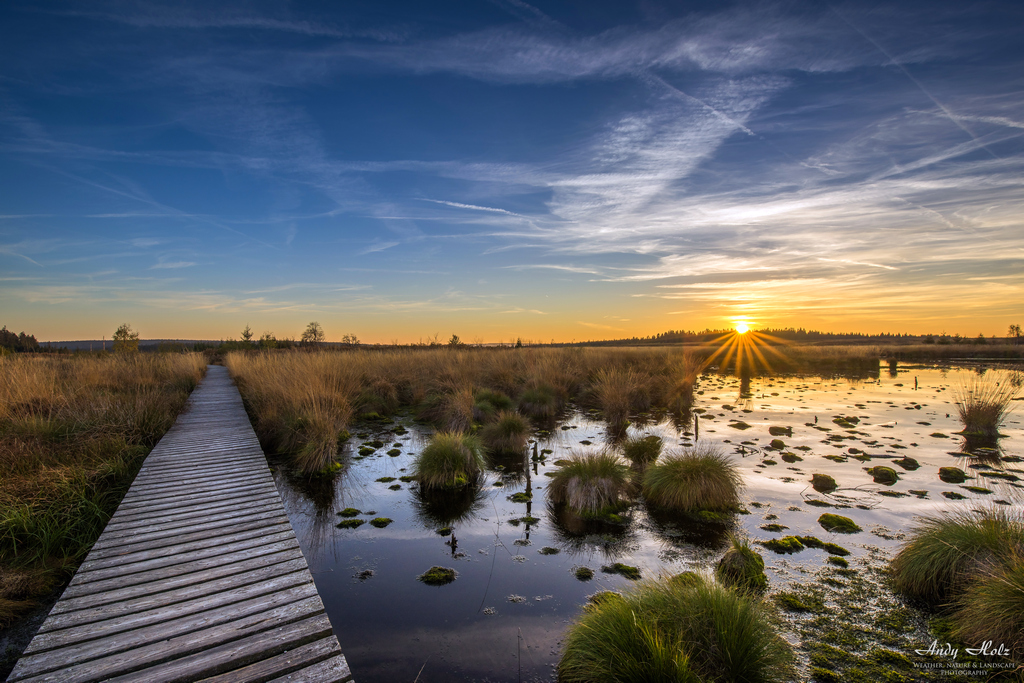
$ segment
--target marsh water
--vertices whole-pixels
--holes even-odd
[[[802,534],[841,544],[851,552],[850,561],[892,552],[917,516],[956,505],[1021,505],[1024,476],[1024,410],[1010,413],[995,452],[960,438],[952,391],[958,382],[987,367],[884,366],[878,375],[858,379],[809,376],[739,378],[715,374],[701,376],[694,406],[700,433],[689,418],[682,424],[668,416],[642,415],[631,417],[630,434],[657,434],[665,439],[666,453],[701,440],[719,443],[741,470],[743,511],[727,523],[663,517],[638,504],[625,513],[623,524],[583,523],[546,503],[546,476],[568,452],[609,446],[610,438],[599,414],[570,408],[559,422],[534,429],[539,460],[524,468],[513,459],[494,462],[479,486],[456,498],[422,498],[415,483],[402,481],[432,430],[406,417],[387,422],[357,425],[347,447],[350,464],[338,477],[311,481],[291,476],[283,459],[273,459],[279,489],[340,642],[357,681],[552,681],[564,631],[595,591],[629,589],[630,579],[601,570],[617,562],[638,567],[643,577],[712,569],[733,530],[755,541]],[[825,562],[825,551],[809,548],[795,555],[777,555],[762,547],[772,592],[806,579]],[[816,521],[824,511],[850,516],[864,531],[850,535],[827,533]],[[416,578],[435,564],[457,570],[457,580],[444,586],[428,586]],[[361,511],[353,519],[391,518],[387,527],[337,528],[346,507]],[[876,465],[891,466],[900,476],[894,485],[877,484],[866,470]],[[833,476],[840,488],[825,496],[809,485],[814,472]],[[960,485],[940,481],[938,467],[957,466],[970,477]],[[574,570],[582,566],[594,570],[591,580],[577,580]],[[512,502],[513,494],[532,490],[532,502]],[[384,443],[371,453],[358,454],[363,443]],[[775,533],[761,528],[769,523],[787,527]]]

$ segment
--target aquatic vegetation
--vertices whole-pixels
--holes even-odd
[[[567,463],[554,472],[548,487],[548,499],[556,503],[565,502],[574,512],[595,515],[610,509],[614,510],[632,490],[630,469],[613,453],[606,451],[600,451],[595,453],[574,453],[567,459]]]
[[[357,516],[363,513],[355,508],[349,507],[342,510],[337,513],[339,516],[349,518]]]
[[[654,434],[642,437],[631,437],[626,439],[622,445],[624,457],[635,465],[641,466],[646,465],[656,460],[661,453],[663,446],[663,440]]]
[[[639,568],[621,563],[617,562],[610,565],[602,566],[602,572],[610,574],[617,574],[631,580],[639,580],[641,576]]]
[[[1024,524],[1019,513],[993,508],[977,512],[964,509],[958,509],[936,516],[923,518],[913,530],[910,538],[901,548],[890,564],[893,584],[900,592],[933,603],[940,603],[961,592],[972,581],[982,575],[994,564],[1006,566],[1024,554]]]
[[[393,520],[389,518],[383,517],[378,517],[368,521],[371,525],[377,528],[385,528],[393,522]]]
[[[517,413],[510,411],[502,411],[495,416],[494,421],[484,426],[480,433],[481,440],[489,452],[500,454],[506,454],[521,453],[525,450],[529,433],[529,425],[526,419]]]
[[[472,390],[468,386],[462,385],[451,380],[440,383],[437,389],[426,396],[417,410],[417,418],[431,423],[446,433],[459,433],[469,431],[473,423],[473,411],[474,403]]]
[[[366,520],[360,519],[350,518],[341,520],[336,526],[340,529],[353,529],[357,528],[366,522]]]
[[[630,368],[611,367],[598,369],[592,385],[592,390],[599,403],[606,422],[613,431],[623,431],[628,423],[629,412],[649,409],[651,402],[649,387],[652,381],[649,375]]]
[[[775,601],[782,609],[792,612],[820,612],[824,610],[825,606],[822,600],[818,597],[809,593],[781,592],[773,596]]]
[[[912,471],[916,470],[920,468],[920,463],[916,459],[909,457],[905,457],[899,460],[895,460],[892,462],[905,470]]]
[[[731,539],[731,546],[716,565],[715,574],[720,582],[738,589],[756,592],[766,590],[768,583],[764,570],[764,560],[745,540],[733,535]]]
[[[760,600],[713,582],[699,580],[691,583],[670,581],[646,582],[617,598],[591,605],[569,629],[557,674],[562,683],[669,681],[738,680],[772,683],[788,680],[794,673],[792,648],[775,631],[770,613]]]
[[[514,403],[510,397],[500,391],[483,388],[474,391],[474,402],[472,412],[474,420],[483,423],[490,422],[500,411],[512,411],[515,407]]]
[[[594,571],[588,567],[581,566],[573,569],[573,573],[576,578],[581,581],[587,581],[593,578],[594,575]]]
[[[804,545],[798,537],[794,536],[788,536],[781,538],[758,541],[756,542],[778,554],[790,554],[798,552],[804,549]]]
[[[892,468],[883,466],[876,466],[866,470],[872,477],[875,483],[879,483],[888,485],[892,485],[898,481],[897,473]]]
[[[533,497],[532,493],[524,492],[518,492],[507,497],[508,500],[515,503],[527,503],[531,501]]]
[[[831,555],[840,556],[845,556],[850,555],[850,551],[843,547],[831,542],[824,542],[817,538],[812,536],[800,536],[799,539],[802,544],[807,547],[824,550]]]
[[[452,489],[465,487],[477,480],[484,467],[483,447],[475,436],[451,432],[439,432],[433,436],[430,443],[419,454],[413,464],[413,474],[423,489]]]
[[[428,585],[435,586],[442,586],[452,583],[457,577],[456,569],[438,566],[433,566],[422,574],[417,577],[418,580]]]
[[[788,529],[789,527],[781,524],[775,523],[760,525],[760,527],[762,530],[774,533],[783,531]]]
[[[835,479],[829,475],[817,473],[812,475],[812,488],[817,492],[825,494],[830,493],[835,490],[838,486]]]
[[[827,531],[835,533],[841,533],[848,534],[863,531],[851,518],[830,513],[824,513],[818,519],[819,525]]]
[[[681,453],[668,456],[648,467],[643,477],[642,488],[644,496],[651,505],[661,508],[687,512],[706,511],[727,511],[735,509],[739,503],[740,476],[735,467],[716,445],[703,443]]]
[[[559,554],[560,550],[556,548],[549,546],[545,546],[538,550],[539,553],[543,555],[552,555]]]
[[[939,477],[943,482],[950,483],[961,483],[967,480],[967,474],[959,468],[955,467],[939,467]]]
[[[953,388],[952,392],[958,416],[963,427],[963,434],[994,440],[999,436],[998,429],[1009,412],[1020,387],[1019,374],[1017,383],[1013,381],[1015,377],[1012,373],[995,371],[981,376],[973,374],[967,379],[961,379]]]
[[[843,557],[835,555],[831,555],[826,559],[827,563],[834,565],[841,568],[849,568],[849,562]]]

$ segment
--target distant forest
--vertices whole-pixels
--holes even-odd
[[[39,344],[34,335],[27,335],[23,332],[16,334],[10,331],[4,326],[0,331],[0,347],[8,352],[35,352],[40,350]]]
[[[832,333],[800,328],[790,328],[778,329],[764,328],[750,331],[759,335],[763,342],[771,343],[773,338],[783,342],[797,342],[825,344],[877,343],[882,344],[917,343],[979,343],[990,343],[985,337],[969,338],[958,335],[917,335],[893,333],[885,333],[872,335],[859,333]],[[657,345],[661,344],[696,343],[711,342],[724,336],[734,334],[735,330],[730,328],[699,331],[672,330],[646,337],[637,337],[585,342],[590,345],[647,344]]]

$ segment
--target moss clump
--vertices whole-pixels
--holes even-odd
[[[543,555],[552,555],[559,554],[560,550],[557,548],[549,546],[546,546],[541,548],[538,552]]]
[[[387,455],[391,457],[396,457],[400,455],[401,455],[401,450],[397,448],[393,448],[387,451]]]
[[[447,585],[454,581],[457,577],[457,573],[455,569],[438,566],[434,566],[416,578],[427,585],[438,586]]]
[[[772,439],[769,445],[769,448],[775,450],[781,450],[785,447],[785,443],[780,439]]]
[[[622,447],[625,458],[635,465],[641,466],[646,465],[654,461],[660,456],[663,446],[663,440],[659,437],[655,435],[650,435],[643,437],[632,437],[625,440]]]
[[[716,576],[718,580],[725,584],[741,590],[759,592],[767,589],[768,581],[764,571],[764,560],[747,542],[734,536],[731,540],[731,546],[726,552],[716,566]]]
[[[775,436],[792,436],[792,427],[774,426],[770,426],[769,431],[770,435]]]
[[[413,474],[423,489],[453,489],[464,488],[477,480],[482,472],[484,464],[483,448],[479,440],[474,436],[452,432],[439,432],[433,436],[430,442],[417,457],[413,465]]]
[[[894,465],[895,464],[908,471],[912,471],[916,470],[920,468],[920,463],[916,459],[909,457],[905,457],[894,461]]]
[[[783,531],[788,529],[789,527],[781,524],[775,523],[760,525],[760,527],[762,530],[774,533]]]
[[[828,542],[824,542],[817,538],[812,536],[802,536],[798,538],[805,546],[824,550],[831,555],[844,556],[851,555],[850,551],[837,544]]]
[[[369,523],[373,526],[377,528],[384,528],[391,524],[393,521],[392,519],[384,517],[379,517],[372,519]]]
[[[991,494],[992,492],[991,490],[983,487],[975,486],[965,486],[960,487],[971,492],[981,494]]]
[[[736,468],[714,444],[701,444],[685,451],[681,455],[668,456],[647,468],[643,478],[643,492],[649,503],[656,507],[684,512],[710,511],[723,512],[734,510],[739,504],[739,491],[742,481]]]
[[[531,501],[533,497],[531,493],[523,492],[518,492],[507,497],[508,500],[515,503],[527,503]]]
[[[352,507],[349,507],[342,510],[337,513],[339,516],[348,518],[357,516],[362,514],[360,510]]]
[[[893,468],[882,466],[876,466],[866,470],[872,477],[875,483],[890,485],[895,484],[898,480],[898,476]]]
[[[388,476],[384,476],[379,478],[378,478],[374,481],[381,483],[389,483],[394,481],[397,479],[394,477]]]
[[[441,536],[448,536],[452,534],[453,529],[449,526],[446,526],[435,530],[435,533]]]
[[[812,488],[819,493],[827,494],[836,490],[838,486],[836,481],[831,475],[816,473],[812,475]]]
[[[806,504],[817,507],[835,507],[830,503],[817,499],[807,499],[805,502]]]
[[[835,533],[855,533],[863,531],[853,520],[847,517],[830,513],[823,513],[818,520],[819,525],[827,531]]]
[[[967,477],[966,473],[958,467],[939,467],[939,477],[942,482],[959,484],[966,481]]]
[[[602,566],[602,572],[610,574],[617,574],[631,580],[639,580],[641,577],[640,570],[636,567],[617,562],[615,564]]]
[[[366,520],[358,519],[345,519],[337,524],[337,528],[346,529],[353,529],[357,528],[366,522]]]
[[[713,582],[698,580],[692,583],[670,581],[646,582],[623,595],[589,607],[566,634],[564,652],[558,665],[557,678],[561,683],[590,683],[594,681],[678,681],[689,682],[719,680],[779,683],[790,679],[794,673],[792,648],[776,633],[771,616],[761,600]]]
[[[957,492],[942,492],[942,495],[946,498],[952,500],[965,500],[966,496]]]
[[[824,610],[824,604],[820,597],[809,594],[800,594],[793,592],[780,592],[774,596],[775,601],[782,609],[792,612],[820,612]]]
[[[573,569],[573,573],[576,579],[583,581],[588,581],[592,579],[594,575],[594,571],[588,567],[583,566],[581,567],[577,567]]]
[[[776,553],[781,554],[790,554],[798,552],[804,549],[804,545],[797,536],[787,536],[779,539],[771,539],[763,541],[758,541],[759,544]]]
[[[830,564],[834,565],[841,568],[849,568],[849,562],[842,557],[831,555],[825,560]]]

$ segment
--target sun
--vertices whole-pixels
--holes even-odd
[[[735,329],[738,334],[744,334],[748,332],[749,328],[748,324],[744,322],[740,322],[735,325]]]

